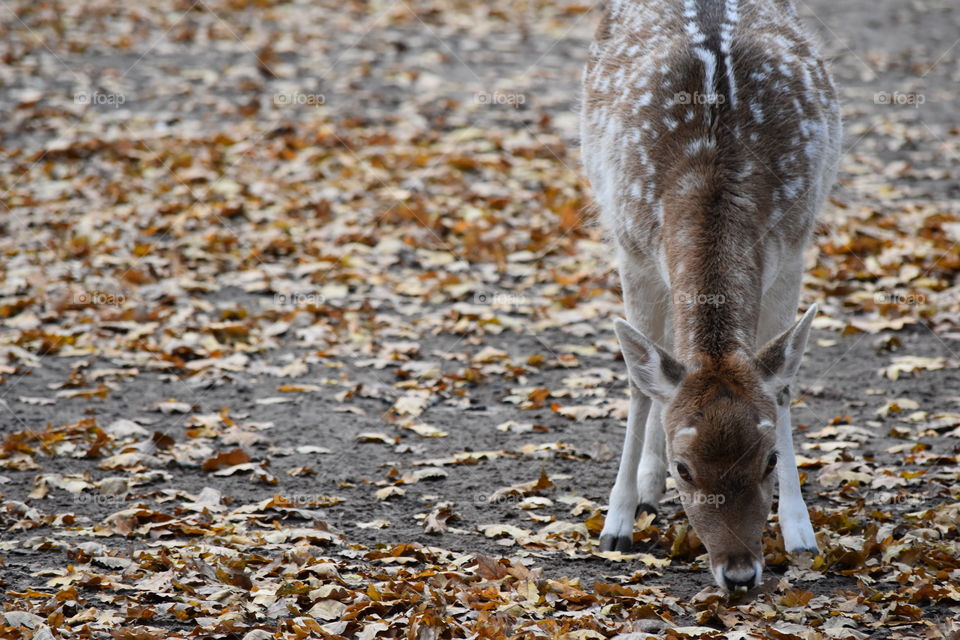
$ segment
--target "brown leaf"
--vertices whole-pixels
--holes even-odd
[[[220,453],[215,456],[204,461],[201,468],[206,471],[215,471],[224,468],[248,462],[251,460],[250,456],[240,448],[229,451]]]

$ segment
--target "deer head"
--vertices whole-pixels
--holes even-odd
[[[758,586],[763,566],[761,536],[771,508],[777,455],[777,405],[789,403],[788,388],[799,368],[816,308],[814,304],[796,324],[754,354],[732,352],[718,358],[705,356],[683,364],[622,319],[614,322],[631,380],[643,393],[664,405],[663,420],[666,437],[666,465],[678,488],[681,502],[688,519],[708,551],[711,569],[718,585],[728,589]]]

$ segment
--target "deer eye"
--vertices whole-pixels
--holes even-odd
[[[766,469],[764,473],[764,478],[770,475],[776,467],[778,459],[778,456],[776,452],[773,452],[769,457]]]
[[[677,462],[676,467],[677,475],[683,480],[688,483],[693,483],[692,477],[690,472],[687,466],[681,462]]]

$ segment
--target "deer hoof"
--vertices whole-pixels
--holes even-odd
[[[646,512],[646,513],[654,515],[654,522],[656,522],[658,518],[658,511],[656,507],[648,503],[641,502],[637,507],[635,511],[635,518],[639,517],[641,513]]]
[[[601,535],[600,539],[599,550],[602,551],[618,551],[624,553],[629,553],[633,548],[632,537],[628,537],[612,535]]]
[[[793,554],[809,553],[815,556],[815,555],[819,554],[819,550],[818,546],[802,546],[800,547],[787,549],[788,553]]]

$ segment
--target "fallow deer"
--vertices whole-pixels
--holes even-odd
[[[758,586],[763,568],[762,535],[772,504],[774,474],[779,481],[779,520],[787,552],[817,551],[817,541],[801,491],[792,439],[789,389],[802,360],[816,304],[794,323],[800,292],[805,244],[837,171],[841,126],[833,83],[789,0],[611,0],[597,30],[584,74],[581,137],[583,162],[599,207],[600,219],[616,248],[627,320],[614,322],[627,368],[631,394],[626,435],[600,543],[601,550],[631,550],[634,519],[639,509],[654,513],[663,494],[668,471],[673,477],[688,519],[706,547],[715,582],[728,589]]]

